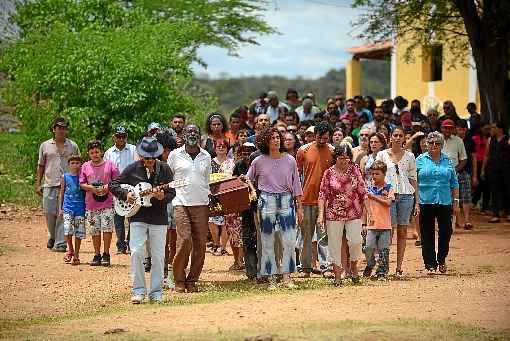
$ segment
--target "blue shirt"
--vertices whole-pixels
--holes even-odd
[[[119,150],[116,145],[114,145],[106,151],[103,158],[111,161],[116,165],[120,173],[129,165],[135,161],[136,161],[136,147],[131,144],[126,144],[122,150]]]
[[[65,184],[63,200],[63,212],[66,214],[70,214],[74,216],[78,216],[85,217],[85,192],[80,188],[79,181],[79,175],[73,175],[69,173],[64,173],[64,180]]]
[[[420,155],[416,160],[417,176],[418,180],[419,200],[419,204],[429,204],[452,205],[452,196],[451,191],[459,187],[456,171],[452,163],[446,154],[442,153],[438,163],[433,161],[428,152]]]

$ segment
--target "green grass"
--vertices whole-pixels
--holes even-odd
[[[21,133],[0,133],[0,203],[7,203],[19,206],[31,207],[35,207],[39,205],[40,201],[34,191],[35,165],[32,166],[28,164],[28,158],[24,155],[20,155],[18,148],[25,136]],[[26,169],[34,169],[33,175],[27,176]]]
[[[52,327],[48,326],[47,330],[38,328],[34,330],[27,329],[8,335],[8,339],[47,339],[50,333],[54,335],[50,339],[58,340],[62,339],[85,340],[102,338],[110,340],[168,340],[172,339],[183,340],[303,340],[429,340],[435,341],[440,340],[508,340],[510,336],[510,330],[491,330],[476,326],[465,325],[447,320],[395,320],[376,322],[353,320],[344,319],[356,316],[354,311],[352,316],[339,316],[337,321],[309,321],[298,323],[290,322],[284,315],[280,321],[268,321],[263,325],[259,325],[246,328],[235,328],[235,321],[227,328],[210,327],[202,323],[188,332],[176,332],[170,329],[153,330],[132,328],[128,325],[114,330],[95,331],[88,329],[86,324],[75,329],[66,329],[58,331],[62,325]]]

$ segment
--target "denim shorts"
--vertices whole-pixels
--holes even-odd
[[[412,213],[414,204],[414,194],[395,194],[395,199],[392,203],[390,213],[391,211],[391,218],[392,226],[403,225],[409,225],[411,213]]]

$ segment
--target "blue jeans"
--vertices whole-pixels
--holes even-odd
[[[389,254],[391,242],[391,229],[377,230],[379,229],[371,229],[367,231],[365,254],[367,262],[367,268],[372,269],[374,268],[376,264],[374,254],[376,248],[379,252],[379,263],[378,268],[376,272],[378,274],[386,275],[389,270]]]
[[[131,273],[133,284],[133,294],[145,296],[146,292],[145,278],[145,274],[143,262],[145,255],[145,245],[148,237],[150,242],[151,252],[151,262],[150,285],[149,298],[154,299],[162,299],[162,288],[164,272],[164,263],[165,255],[164,251],[167,227],[166,225],[155,225],[139,222],[133,222],[129,225],[131,230],[130,237],[131,261]]]
[[[319,263],[322,265],[327,266],[327,248],[328,246],[326,234],[322,232],[320,228],[317,228],[316,224],[318,213],[318,205],[304,205],[303,208],[304,217],[300,227],[302,239],[302,247],[300,259],[303,272],[310,273],[312,269],[312,245],[314,234],[316,234]]]
[[[115,213],[114,218],[114,222],[116,234],[117,238],[116,245],[118,251],[126,251],[127,249],[126,236],[124,222],[124,217],[121,216]]]
[[[43,199],[42,204],[47,226],[48,232],[48,237],[54,240],[54,248],[66,248],[67,244],[64,238],[63,220],[58,214],[58,208],[59,194],[60,186],[56,186],[52,187],[47,187],[43,188]]]
[[[261,192],[258,203],[258,209],[260,220],[260,239],[261,245],[260,274],[263,276],[270,276],[279,273],[290,273],[295,272],[296,268],[295,251],[294,249],[296,240],[296,224],[294,208],[294,199],[290,193],[273,193]],[[276,252],[277,250],[281,250],[281,252]]]

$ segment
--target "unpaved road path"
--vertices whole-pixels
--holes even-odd
[[[421,250],[409,239],[405,265],[407,280],[382,282],[364,281],[363,285],[335,288],[326,284],[326,279],[296,280],[302,290],[290,291],[280,290],[275,293],[266,293],[261,285],[250,293],[230,294],[227,288],[238,288],[231,282],[245,278],[242,273],[232,273],[227,271],[232,261],[232,256],[217,257],[207,254],[201,285],[205,293],[173,295],[167,293],[165,305],[133,307],[130,302],[129,256],[112,254],[112,266],[108,268],[94,268],[85,264],[75,267],[62,263],[63,254],[50,252],[45,248],[46,238],[44,221],[38,210],[8,211],[0,214],[0,315],[4,326],[23,320],[30,320],[18,326],[32,335],[60,336],[65,337],[82,331],[92,335],[102,335],[106,331],[118,328],[143,331],[157,331],[157,335],[194,330],[223,330],[260,327],[270,324],[286,323],[292,315],[292,322],[352,320],[367,321],[388,321],[400,319],[446,320],[497,330],[510,329],[510,223],[491,225],[484,223],[485,217],[476,216],[477,228],[472,231],[457,231],[452,238],[448,274],[428,277],[422,272]],[[83,245],[82,262],[88,262],[92,256],[92,246],[89,238]],[[394,269],[395,254],[392,249],[390,269]],[[215,284],[220,284],[215,294]]]

